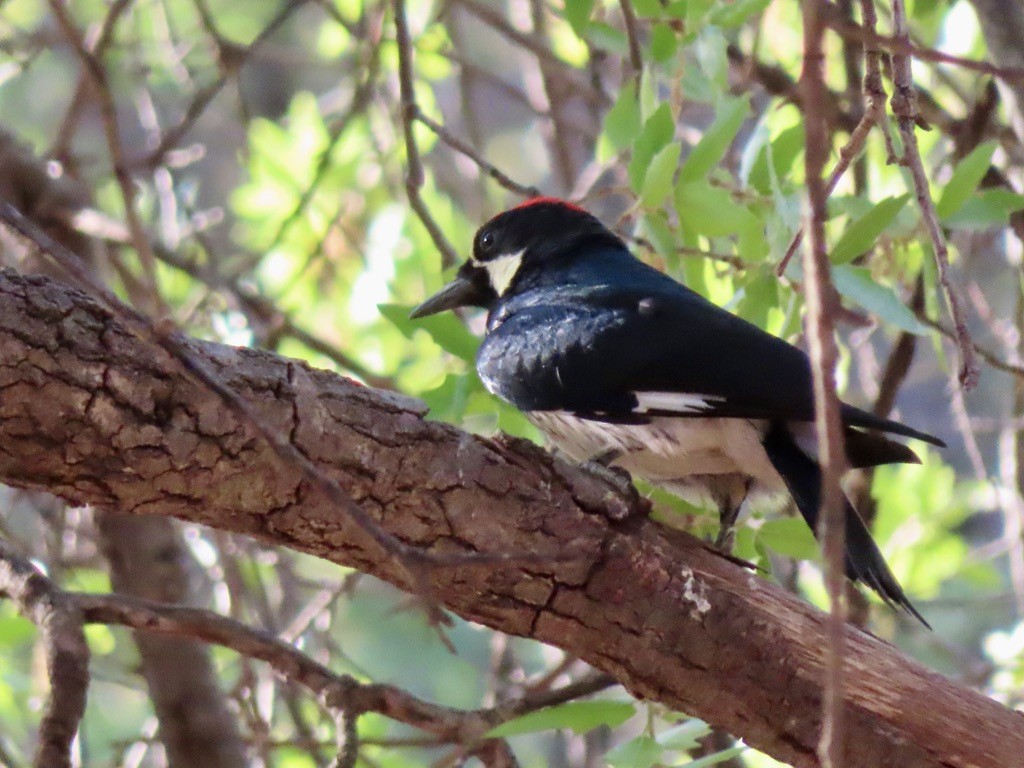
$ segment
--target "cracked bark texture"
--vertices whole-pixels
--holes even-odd
[[[206,644],[184,639],[134,631],[133,637],[140,653],[140,671],[145,678],[159,726],[159,734],[171,768],[241,768],[248,763],[237,720],[218,684],[215,667]],[[145,599],[184,604],[191,602],[190,575],[195,573],[196,565],[183,541],[178,524],[169,518],[128,516],[98,509],[94,516],[100,545],[109,563],[112,586],[117,592]],[[96,272],[95,243],[66,224],[89,203],[84,186],[66,177],[52,178],[44,162],[11,134],[0,129],[0,197],[16,205],[77,256],[91,272]],[[59,268],[14,242],[9,249],[0,247],[0,265],[13,258],[23,271],[48,275],[60,274]]]
[[[739,735],[751,745],[800,768],[815,766],[826,652],[824,615],[773,585],[707,550],[700,541],[645,519],[636,500],[523,441],[491,441],[427,419],[418,402],[366,387],[273,354],[195,341],[192,347],[273,426],[344,487],[390,533],[433,552],[575,552],[576,558],[526,566],[436,568],[429,577],[439,603],[469,620],[562,647],[615,676],[637,696],[657,700]],[[0,269],[0,481],[127,513],[172,516],[288,546],[407,586],[405,570],[286,467],[208,391],[178,376],[176,364],[124,330],[110,314],[74,288]],[[851,627],[846,630],[844,767],[1004,768],[1018,763],[1024,751],[1024,717],[925,669],[887,644]]]

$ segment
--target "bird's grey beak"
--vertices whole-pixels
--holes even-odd
[[[470,279],[462,275],[458,275],[455,279],[435,294],[413,309],[410,315],[410,319],[416,319],[464,306],[476,304],[479,298],[479,289]]]

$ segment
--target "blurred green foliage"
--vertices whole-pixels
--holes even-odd
[[[412,323],[407,309],[439,287],[452,270],[405,199],[408,159],[402,129],[391,5],[357,0],[305,4],[234,71],[225,71],[223,56],[246,52],[283,8],[283,4],[207,2],[215,36],[191,1],[133,2],[105,58],[133,159],[154,148],[153,120],[164,130],[182,119],[203,89],[224,78],[224,88],[177,147],[180,153],[134,169],[139,209],[150,229],[189,265],[161,264],[158,283],[178,322],[194,335],[277,350],[347,374],[346,359],[429,405],[433,416],[485,435],[497,430],[537,439],[526,419],[485,392],[473,369],[480,319],[443,315]],[[775,64],[795,82],[800,68],[800,4],[786,0],[632,0],[641,35],[642,70],[633,76],[618,1],[569,0],[546,7],[545,44],[561,77],[614,85],[590,115],[574,100],[572,120],[593,127],[568,140],[548,123],[559,99],[537,93],[543,72],[514,43],[471,13],[417,0],[408,9],[414,36],[415,97],[422,112],[448,125],[513,180],[563,194],[576,186],[558,178],[557,141],[568,142],[589,204],[620,232],[636,235],[636,252],[718,303],[776,334],[798,341],[803,307],[798,258],[780,280],[773,270],[801,222],[804,118],[792,103],[749,90],[730,63],[731,46]],[[994,555],[970,526],[1009,492],[994,469],[984,479],[964,480],[933,450],[917,446],[923,465],[882,468],[873,474],[877,537],[900,582],[937,628],[930,636],[879,609],[876,631],[952,674],[984,662],[984,689],[1017,706],[1024,683],[1024,624],[1013,624],[1006,551]],[[843,333],[845,393],[861,403],[876,394],[875,372],[859,380],[849,369],[888,352],[899,332],[930,336],[933,353],[897,403],[929,428],[958,443],[948,412],[930,413],[915,400],[944,387],[946,361],[938,336],[907,306],[914,284],[923,281],[928,316],[942,316],[930,253],[904,169],[889,164],[879,135],[868,142],[861,185],[845,181],[830,201],[827,229],[834,283],[847,308],[875,323],[871,332]],[[459,620],[442,631],[457,653],[450,654],[436,629],[389,588],[366,579],[351,589],[337,567],[244,544],[245,587],[276,606],[292,588],[335,590],[335,597],[299,642],[338,671],[398,685],[441,705],[473,709],[496,695],[487,682],[501,638]],[[500,726],[525,766],[548,765],[556,729],[610,733],[605,761],[616,768],[710,765],[737,757],[754,768],[776,764],[742,745],[694,758],[710,729],[699,722],[616,693],[541,710]],[[58,115],[71,120],[74,55],[63,45],[43,45],[30,31],[49,28],[47,5],[37,0],[12,0],[0,6],[0,111],[6,127],[44,153],[56,143]],[[91,626],[94,680],[80,746],[85,765],[114,765],[156,729],[127,632]],[[920,131],[941,221],[954,232],[980,233],[1007,226],[1011,213],[1024,209],[1024,195],[981,185],[992,162],[1006,162],[996,141],[986,141],[952,161],[948,136]],[[479,222],[519,199],[419,123],[413,135],[426,164],[421,196],[438,228],[463,255]],[[33,628],[0,600],[0,748],[24,764],[46,687]],[[230,652],[215,652],[222,678],[237,698],[261,760],[283,767],[316,765],[308,749],[298,747],[276,682]],[[816,545],[803,523],[760,504],[737,536],[737,552],[824,605]],[[99,116],[86,110],[62,159],[107,215],[122,220],[125,205],[111,172]],[[373,742],[417,735],[377,716],[361,718],[364,766],[419,766],[438,758],[436,747],[397,748]],[[935,46],[956,32],[976,57],[984,53],[977,26],[953,30],[964,2],[918,0],[910,4],[916,37]],[[257,623],[267,615],[224,591],[224,550],[195,531],[194,548],[207,544],[209,604]],[[978,78],[960,70],[923,68],[914,75],[948,111],[961,111]],[[254,290],[293,323],[341,354],[333,354],[247,312],[233,286]],[[714,523],[704,511],[649,488],[661,520],[706,534]],[[512,639],[506,649],[522,682],[560,661],[550,648]],[[68,588],[105,592],[109,587],[94,551],[84,564],[62,566],[59,577]],[[317,739],[330,751],[335,725],[313,702],[303,702]],[[110,10],[107,2],[81,0],[72,9],[80,25],[95,28]],[[841,43],[829,38],[829,86],[844,89]],[[111,280],[141,270],[128,251],[116,257]],[[492,4],[517,29],[524,26],[522,3]],[[13,539],[29,548],[36,539],[6,520]],[[67,543],[35,554],[58,559],[75,549]],[[614,74],[602,69],[611,56],[623,62]],[[847,135],[834,133],[833,160]],[[371,96],[356,102],[365,76]]]

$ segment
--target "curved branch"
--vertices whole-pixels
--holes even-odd
[[[574,551],[578,558],[502,565],[478,559],[430,570],[428,580],[439,603],[471,621],[559,646],[610,673],[636,694],[703,718],[797,768],[814,766],[826,659],[825,618],[820,612],[711,551],[691,536],[670,530],[639,515],[636,499],[523,441],[491,441],[425,419],[417,404],[268,353],[194,341],[193,348],[269,424],[346,489],[392,536],[434,553]],[[89,503],[130,513],[168,515],[261,538],[362,570],[407,588],[407,571],[298,473],[285,468],[269,446],[223,407],[215,396],[182,376],[167,354],[142,342],[84,294],[48,280],[0,270],[0,482],[49,490],[79,504]],[[881,765],[961,767],[1016,764],[1024,750],[1019,714],[925,669],[885,643],[853,628],[845,629],[845,726],[843,736],[846,768]]]

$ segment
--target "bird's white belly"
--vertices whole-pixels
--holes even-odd
[[[780,490],[783,486],[781,479],[770,462],[761,443],[768,424],[760,420],[734,419],[653,417],[648,424],[613,424],[588,420],[565,412],[536,411],[526,414],[555,446],[576,461],[586,461],[611,451],[619,454],[612,463],[655,484],[681,490],[694,485],[702,487],[711,476],[730,475],[751,479],[764,490]]]

